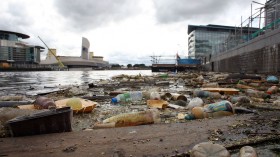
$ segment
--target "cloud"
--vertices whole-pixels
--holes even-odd
[[[80,31],[84,31],[110,24],[112,22],[118,22],[126,19],[134,15],[141,10],[136,1],[126,0],[85,0],[81,1],[73,0],[56,0],[55,5],[59,13],[66,18],[67,18],[70,24],[74,30]]]
[[[24,28],[29,26],[32,25],[33,21],[32,17],[31,19],[30,17],[25,6],[22,2],[11,2],[6,5],[5,6],[5,2],[2,6],[2,9],[0,6],[0,18],[2,22],[0,24],[0,29],[11,31],[25,32],[23,31],[25,30]]]
[[[156,11],[156,16],[157,22],[163,24],[167,24],[176,22],[189,21],[195,20],[196,21],[206,21],[212,23],[218,18],[222,16],[225,16],[225,13],[233,11],[232,10],[233,6],[239,5],[237,9],[241,9],[245,6],[248,7],[250,3],[251,2],[245,2],[242,0],[223,0],[225,1],[219,0],[180,0],[153,0]]]
[[[110,52],[106,54],[104,59],[109,61],[112,64],[118,64],[122,65],[133,64],[144,64],[148,65],[152,64],[151,63],[150,59],[151,60],[150,56],[144,55],[146,54],[140,54],[130,53],[124,52],[116,51],[114,52]]]

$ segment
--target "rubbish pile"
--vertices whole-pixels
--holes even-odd
[[[156,74],[152,76],[146,76],[138,75],[134,76],[124,75],[113,76],[111,80],[104,80],[74,87],[69,86],[61,87],[53,92],[45,93],[38,93],[33,96],[27,95],[16,95],[0,96],[0,112],[7,112],[3,110],[14,108],[14,113],[19,113],[13,116],[5,115],[1,115],[0,121],[1,137],[14,136],[17,128],[13,128],[12,124],[17,121],[27,121],[31,119],[41,120],[36,127],[40,128],[46,120],[42,117],[53,116],[54,113],[57,119],[62,119],[58,116],[63,116],[64,121],[54,121],[51,123],[63,123],[63,127],[58,127],[53,130],[44,130],[40,132],[23,134],[28,135],[46,133],[84,130],[102,128],[121,127],[160,123],[186,123],[192,120],[215,118],[220,118],[226,116],[231,116],[236,114],[253,113],[264,110],[280,110],[280,96],[278,92],[278,85],[279,81],[277,76],[252,75],[219,73],[209,72],[189,72],[176,74],[170,73]],[[62,110],[69,110],[66,116],[57,114]],[[21,113],[23,111],[27,113]]]

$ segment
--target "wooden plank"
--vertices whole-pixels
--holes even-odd
[[[230,94],[228,95],[238,94],[239,92],[240,91],[234,88],[202,88],[200,89],[204,91],[215,92],[220,92],[218,93],[223,92],[225,93],[223,94]]]

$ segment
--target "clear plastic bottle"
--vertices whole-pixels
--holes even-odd
[[[129,92],[117,95],[116,97],[112,98],[112,103],[127,102],[131,102],[138,101],[142,100],[143,96],[141,91],[133,91]]]

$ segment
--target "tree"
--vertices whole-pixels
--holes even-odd
[[[117,68],[122,67],[118,64],[112,64],[111,67],[114,68],[114,67]]]
[[[127,67],[130,68],[132,67],[132,64],[127,64]]]

